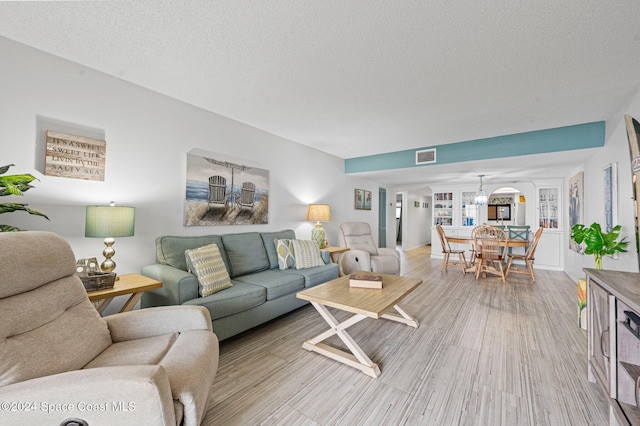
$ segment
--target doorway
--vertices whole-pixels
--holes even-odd
[[[379,226],[378,239],[378,247],[386,247],[387,220],[386,199],[386,189],[382,188],[379,188],[379,221],[378,228]]]
[[[402,245],[402,222],[403,200],[403,193],[396,193],[395,210],[395,227],[396,241],[396,245]]]

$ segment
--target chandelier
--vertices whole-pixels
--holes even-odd
[[[486,205],[488,202],[488,196],[486,192],[484,191],[483,186],[482,177],[483,179],[484,175],[479,175],[480,181],[480,186],[477,192],[475,199],[475,204],[480,205]]]

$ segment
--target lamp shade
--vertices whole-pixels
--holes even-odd
[[[480,205],[487,205],[488,203],[488,196],[484,190],[480,189],[477,194],[475,198],[475,204]]]
[[[308,207],[307,217],[306,220],[308,221],[327,222],[331,220],[330,207],[328,204],[310,204]]]
[[[107,238],[134,236],[135,220],[135,208],[131,207],[110,205],[111,206],[86,206],[85,237],[96,237]]]

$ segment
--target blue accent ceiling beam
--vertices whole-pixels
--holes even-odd
[[[576,125],[523,133],[427,147],[402,151],[345,159],[345,174],[353,173],[418,167],[487,159],[500,158],[602,147],[605,141],[605,121]],[[416,151],[430,148],[436,148],[436,162],[431,164],[415,165]]]

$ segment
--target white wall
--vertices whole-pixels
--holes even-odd
[[[402,247],[404,251],[423,246],[427,244],[431,243],[431,223],[432,214],[431,197],[412,192],[405,192],[403,198],[403,213],[405,213],[403,225],[403,234]],[[429,208],[423,207],[424,203],[428,203]],[[420,207],[415,207],[416,201]]]
[[[22,201],[48,214],[50,221],[21,212],[0,215],[0,222],[35,230],[58,232],[70,242],[77,257],[102,257],[103,240],[84,237],[85,206],[89,204],[106,204],[110,201],[136,207],[135,237],[117,239],[115,244],[117,269],[119,273],[138,272],[141,267],[154,261],[155,252],[154,239],[161,235],[196,235],[253,231],[273,231],[292,227],[300,238],[309,238],[312,224],[305,221],[307,204],[318,202],[331,204],[332,221],[324,225],[330,243],[336,244],[338,224],[347,221],[364,221],[370,223],[377,239],[378,185],[372,182],[345,175],[343,160],[95,71],[0,37],[0,146],[2,150],[2,165],[14,163],[9,173],[32,173],[39,179],[21,200],[16,197],[3,197],[0,202]],[[185,197],[186,153],[194,149],[209,152],[219,158],[270,170],[269,225],[183,227],[183,205]],[[88,181],[43,175],[44,151],[44,123],[58,123],[62,130],[76,129],[85,136],[103,135],[107,143],[105,181]],[[375,198],[370,212],[354,210],[354,188],[371,190]]]
[[[635,216],[634,212],[632,178],[629,147],[624,118],[624,114],[628,114],[640,121],[640,91],[638,91],[629,103],[628,107],[614,114],[615,119],[606,122],[607,134],[605,147],[586,162],[583,169],[574,170],[566,176],[566,181],[580,171],[584,171],[584,221],[587,226],[596,221],[604,226],[604,199],[603,168],[613,162],[617,163],[618,181],[618,224],[622,225],[622,235],[626,236],[629,243],[628,252],[619,254],[617,260],[606,256],[603,260],[603,269],[638,272],[638,261],[635,244],[634,225]],[[573,280],[584,276],[583,267],[593,268],[593,256],[579,254],[567,248],[565,258],[565,271]],[[570,232],[568,228],[565,237],[568,246]],[[568,205],[569,194],[565,193],[565,205]],[[565,223],[568,223],[568,212],[565,208]]]

